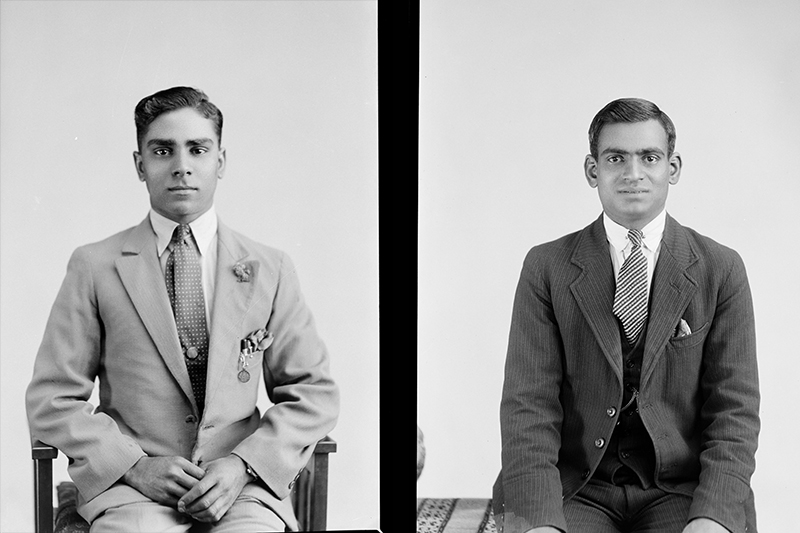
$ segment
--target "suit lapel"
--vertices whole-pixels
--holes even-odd
[[[671,216],[667,215],[666,224],[652,284],[652,294],[650,300],[650,313],[648,321],[641,379],[641,385],[644,386],[652,373],[658,360],[664,354],[664,347],[673,333],[687,306],[697,289],[697,283],[686,270],[697,261],[697,256],[691,248],[683,227],[674,220]]]
[[[188,398],[193,398],[192,389],[174,322],[174,318],[165,285],[164,278],[156,251],[155,235],[147,217],[141,224],[135,227],[122,249],[122,257],[118,258],[115,262],[122,283],[147,330],[170,371]]]
[[[621,381],[622,377],[622,366],[621,343],[618,326],[611,310],[613,302],[615,287],[613,268],[601,215],[595,222],[582,232],[572,257],[571,262],[583,269],[583,273],[571,284],[571,289],[581,310],[605,356]]]
[[[211,319],[209,355],[206,392],[207,404],[212,401],[221,379],[225,373],[238,368],[239,341],[248,331],[242,332],[243,323],[251,304],[259,273],[259,262],[246,260],[250,253],[240,239],[226,226],[219,222],[218,230],[217,261],[213,313]],[[236,264],[244,265],[249,271],[249,280],[240,282],[239,277],[233,272]]]

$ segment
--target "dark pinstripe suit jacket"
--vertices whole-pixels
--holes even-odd
[[[500,413],[502,441],[502,470],[494,487],[493,503],[498,522],[514,533],[545,524],[566,529],[561,502],[578,492],[594,472],[611,437],[622,401],[622,359],[619,329],[611,310],[615,288],[613,269],[601,216],[585,229],[549,243],[534,247],[525,259],[515,297]],[[709,517],[735,533],[756,531],[751,482],[760,423],[754,316],[744,264],[736,252],[681,225],[668,215],[652,286],[648,326],[640,386],[639,411],[654,445],[656,458],[655,483],[664,490],[694,495],[689,518]],[[693,333],[679,338],[674,335],[681,317],[688,322]]]

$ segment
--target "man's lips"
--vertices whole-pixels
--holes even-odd
[[[618,191],[618,192],[622,194],[640,194],[649,192],[648,190],[644,189],[622,189]]]
[[[173,187],[169,187],[168,190],[172,192],[184,192],[195,191],[198,189],[194,187],[184,186],[175,186]]]

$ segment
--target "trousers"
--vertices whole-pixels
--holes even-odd
[[[283,532],[287,530],[286,524],[274,512],[255,497],[242,493],[219,522],[212,524],[196,522],[186,515],[179,513],[176,509],[153,502],[136,502],[109,509],[101,515],[91,524],[90,533],[117,533],[121,532],[138,533],[230,533],[253,532]]]
[[[623,485],[616,485],[593,478],[577,495],[564,503],[564,511],[569,533],[680,533],[686,525],[692,498],[686,495],[669,493],[655,487],[644,489],[637,484]]]

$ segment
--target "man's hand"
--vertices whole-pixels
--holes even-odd
[[[730,533],[728,529],[724,527],[715,521],[707,518],[696,518],[689,522],[689,524],[684,528],[683,533]]]
[[[205,476],[178,501],[177,507],[179,512],[187,513],[196,520],[203,522],[216,522],[220,520],[231,506],[249,481],[243,460],[235,455],[230,455],[208,463],[205,467]]]
[[[182,457],[150,457],[144,456],[138,460],[136,464],[123,475],[122,480],[149,498],[164,505],[175,507],[179,499],[200,480],[204,477],[205,471],[188,460]]]

